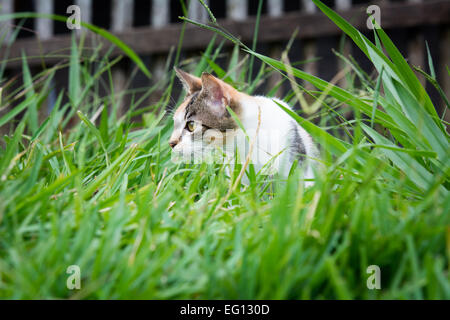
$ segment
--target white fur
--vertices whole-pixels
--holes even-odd
[[[260,127],[254,145],[251,160],[258,172],[268,163],[272,164],[268,173],[275,171],[279,172],[285,179],[287,177],[292,164],[292,160],[289,151],[291,134],[294,125],[305,147],[306,153],[304,167],[304,179],[314,179],[314,173],[312,166],[315,162],[312,158],[317,158],[318,152],[309,134],[290,117],[277,103],[281,104],[285,107],[290,109],[289,105],[282,101],[276,98],[270,98],[262,96],[250,96],[244,95],[240,101],[242,109],[241,122],[250,140],[250,145],[254,139],[258,125],[258,118],[260,112]],[[238,144],[238,149],[240,154],[248,155],[249,147],[244,148],[242,143]],[[244,133],[240,130],[237,131],[238,141],[245,139]],[[311,181],[306,181],[304,185],[309,186],[314,183]],[[233,146],[228,145],[226,148],[231,151]]]
[[[250,145],[254,144],[250,160],[256,171],[265,174],[280,173],[282,177],[287,178],[293,161],[289,150],[292,130],[296,129],[305,147],[306,153],[304,162],[302,166],[305,179],[314,179],[313,163],[317,163],[313,159],[318,157],[318,152],[309,134],[290,117],[277,103],[291,109],[286,103],[278,99],[261,96],[250,96],[239,93],[239,100],[241,109],[240,120],[245,132],[240,129],[227,131],[226,136],[226,145],[223,144],[223,134],[215,130],[208,130],[202,135],[200,126],[193,133],[183,130],[186,124],[183,111],[174,116],[174,130],[172,137],[180,137],[179,142],[173,149],[173,161],[184,160],[197,162],[208,161],[217,161],[217,154],[209,156],[218,146],[221,151],[220,160],[232,165],[237,155],[242,165],[245,161],[250,149]],[[215,139],[211,141],[205,137],[209,131],[214,131]],[[305,186],[313,185],[313,181],[306,181]],[[224,160],[222,156],[224,151],[228,155]],[[243,183],[248,182],[248,178],[244,176]],[[259,116],[261,121],[257,132]],[[239,155],[234,154],[237,148]]]

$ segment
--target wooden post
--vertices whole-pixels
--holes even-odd
[[[112,20],[111,23],[111,30],[116,33],[124,32],[123,31],[132,27],[133,9],[133,0],[114,0],[111,15]],[[116,101],[118,101],[117,109],[120,116],[124,113],[124,100],[122,94],[126,87],[128,77],[128,73],[123,66],[117,65],[112,71],[113,84],[116,97]]]
[[[346,10],[351,8],[351,5],[352,1],[350,0],[336,0],[336,9],[339,10]]]
[[[424,36],[422,32],[420,32],[413,34],[415,35],[408,39],[407,46],[407,59],[410,65],[415,66],[419,66],[422,68],[424,67],[425,57],[424,52],[425,54],[425,41]],[[422,85],[425,86],[426,84],[426,79],[420,74],[416,73]],[[408,2],[413,3],[419,3],[423,0],[408,0]]]
[[[151,21],[152,27],[158,29],[168,25],[170,21],[170,5],[169,1],[165,0],[152,0]],[[167,57],[167,55],[154,55],[151,57],[154,62],[151,67],[152,77],[152,83],[155,84],[164,77],[165,66]],[[153,93],[150,99],[154,100],[158,100],[161,98],[162,92],[161,91]]]
[[[227,20],[238,21],[243,21],[247,18],[248,14],[248,1],[246,0],[227,0],[226,4],[226,8]],[[238,60],[240,61],[244,58],[244,54],[239,50],[239,56]],[[240,67],[237,71],[237,74],[240,74]]]
[[[274,17],[278,17],[282,16],[283,12],[283,1],[277,0],[268,0],[268,12],[269,16]]]
[[[207,11],[199,1],[189,1],[188,15],[190,19],[204,23],[206,23],[207,22],[209,17]],[[204,0],[204,2],[207,6],[209,2],[208,0]]]
[[[10,14],[14,12],[14,0],[0,0],[0,13],[3,14]],[[0,23],[1,29],[0,27],[0,32],[6,32],[7,34],[4,41],[6,42],[8,41],[11,34],[12,27],[13,21],[9,20]]]
[[[188,13],[188,17],[193,20],[196,21],[203,23],[207,23],[209,21],[209,17],[208,13],[201,3],[197,0],[190,0],[189,2]],[[186,59],[195,58],[199,55],[195,52],[191,51],[192,52],[184,52],[184,58]],[[209,0],[204,0],[205,4],[209,6]]]
[[[411,66],[416,66],[420,67],[424,70],[425,56],[425,40],[422,32],[419,32],[410,39],[407,44],[407,50],[408,54],[407,59]],[[422,85],[425,86],[427,80],[420,74],[416,73]]]
[[[248,8],[248,1],[246,0],[228,0],[227,3],[227,15],[229,19],[237,21],[242,21],[246,19],[247,18]]]
[[[347,10],[351,8],[351,0],[336,0],[336,9],[339,10],[343,10],[341,11]],[[350,55],[351,51],[351,46],[350,39],[347,37],[345,42],[342,48],[342,52],[340,52],[344,57],[348,57]],[[337,57],[336,56],[338,63],[338,72],[345,68],[346,66],[345,62],[341,59]],[[338,83],[338,85],[344,88],[346,88],[348,84],[347,80],[344,76]]]
[[[74,3],[80,7],[81,19],[81,21],[88,23],[92,23],[92,0],[76,0]],[[77,34],[79,34],[82,32],[83,28],[76,30]]]
[[[305,60],[309,60],[315,58],[317,53],[317,46],[315,40],[310,39],[303,42],[303,51]],[[310,13],[314,13],[317,9],[315,5],[312,1],[308,0],[302,0],[302,7],[305,12]],[[317,75],[318,67],[316,62],[310,62],[305,65],[304,71],[308,73],[313,75]],[[306,89],[311,90],[315,88],[309,83],[305,81],[304,85]],[[302,33],[301,29],[299,32]]]
[[[53,20],[46,18],[38,18],[36,21],[36,28],[37,34],[40,39],[41,40],[45,40],[51,38],[53,35]],[[46,1],[39,1],[35,2],[36,4],[36,9],[38,13],[43,14],[52,14],[53,12],[53,2],[52,0],[48,0]]]
[[[2,35],[6,33],[6,35],[3,41],[5,43],[0,43],[0,48],[4,46],[6,47],[11,35],[13,22],[12,20],[8,20],[0,23],[0,32]],[[0,0],[0,14],[9,14],[13,13],[14,9],[14,0]],[[3,107],[5,104],[5,98],[7,95],[6,88],[2,87],[2,83],[0,81],[0,101],[4,101],[0,105],[0,117],[6,114],[10,111],[10,107]],[[11,128],[11,121],[0,127],[0,135],[9,135]],[[5,146],[2,138],[0,141],[1,145],[0,146],[3,147]],[[5,58],[1,53],[0,58]],[[4,82],[8,81],[7,77]],[[8,73],[5,73],[6,77]],[[4,50],[1,49],[0,52]]]
[[[81,20],[84,22],[91,23],[92,21],[92,0],[76,0],[75,3],[80,7],[81,15]]]
[[[39,18],[35,20],[36,22],[36,28],[37,36],[39,40],[47,40],[53,37],[54,33],[53,24],[53,20],[46,18]],[[46,1],[36,1],[36,11],[41,14],[53,14],[53,0],[48,0]],[[39,118],[39,122],[43,121],[50,111],[52,107],[54,102],[52,98],[53,92],[47,98],[45,102],[48,108],[41,108],[38,113]],[[55,79],[51,79],[52,87],[55,85],[54,80]],[[31,68],[32,73],[34,68]]]
[[[278,17],[282,16],[283,12],[283,2],[278,0],[268,0],[268,15],[271,17]],[[280,43],[275,43],[270,46],[269,51],[269,56],[276,59],[281,59],[282,51],[283,49]],[[268,86],[267,91],[269,91],[278,84],[282,80],[282,76],[277,72],[273,72],[271,76],[269,77],[268,82]],[[274,95],[277,97],[283,97],[283,89],[281,85]]]
[[[165,0],[152,0],[151,21],[152,26],[155,28],[163,27],[169,23],[169,1]]]
[[[313,13],[316,12],[317,9],[314,3],[310,0],[301,0],[302,4],[302,6],[303,10],[309,13]]]
[[[112,21],[111,30],[114,32],[119,32],[123,31],[132,27],[133,9],[133,4],[134,0],[114,0],[113,3],[112,17]]]
[[[155,28],[159,28],[165,26],[170,23],[169,22],[170,10],[169,1],[165,0],[152,0],[151,21],[153,27]]]
[[[169,24],[170,18],[170,10],[169,1],[165,0],[152,0],[152,13],[151,17],[152,27],[156,28],[160,28],[165,26]],[[153,66],[153,77],[155,82],[161,79],[164,75],[164,69],[166,60],[166,56],[159,55],[155,57],[155,62]],[[199,3],[196,0],[195,3]]]

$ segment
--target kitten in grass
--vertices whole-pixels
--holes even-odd
[[[197,77],[175,68],[176,74],[181,81],[187,94],[184,100],[176,110],[173,117],[175,127],[168,143],[173,150],[173,159],[179,161],[192,162],[224,161],[232,166],[237,160],[244,165],[250,153],[249,163],[253,165],[257,173],[266,174],[279,173],[283,178],[287,177],[293,165],[297,164],[303,168],[304,179],[314,179],[314,172],[313,167],[318,156],[318,151],[310,135],[277,104],[290,108],[286,103],[278,99],[261,96],[251,96],[238,91],[223,81],[207,73],[203,73],[201,78]],[[313,181],[305,181],[306,186],[312,185]],[[235,117],[228,111],[227,106],[233,111]],[[244,182],[249,180],[244,177]]]

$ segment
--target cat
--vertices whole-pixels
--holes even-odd
[[[265,174],[279,173],[283,178],[287,178],[292,166],[296,161],[303,169],[303,178],[307,180],[304,186],[312,186],[314,177],[314,168],[318,154],[318,150],[310,135],[277,104],[290,108],[286,103],[276,98],[271,98],[263,96],[251,96],[237,90],[227,83],[208,73],[204,72],[200,78],[176,68],[174,69],[186,92],[186,97],[173,114],[174,127],[169,143],[175,159],[186,161],[198,161],[219,160],[213,152],[218,150],[228,164],[233,164],[237,156],[243,164],[248,156],[256,171]],[[231,109],[232,113],[228,111],[227,106]],[[244,183],[249,178],[244,177]]]

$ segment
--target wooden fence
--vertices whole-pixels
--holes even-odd
[[[1,13],[8,13],[20,11],[34,11],[42,13],[54,13],[66,15],[65,9],[73,3],[81,7],[81,20],[99,25],[110,30],[137,52],[144,60],[156,78],[161,76],[168,51],[177,45],[182,26],[177,18],[182,12],[178,0],[75,0],[71,1],[59,0],[0,0]],[[381,25],[390,35],[411,64],[427,68],[425,40],[429,43],[435,63],[439,80],[446,93],[450,94],[450,79],[446,70],[450,57],[450,0],[421,0],[387,1],[336,0],[323,2],[331,6],[360,30],[368,34],[372,33],[366,26],[367,16],[366,9],[369,4],[377,4],[381,9]],[[261,18],[258,39],[258,51],[278,58],[284,45],[291,37],[295,29],[300,28],[292,49],[293,60],[305,60],[317,57],[322,59],[302,66],[305,71],[330,80],[342,66],[330,49],[338,47],[341,32],[325,15],[320,12],[310,0],[265,0],[263,4],[263,14]],[[70,33],[61,24],[48,19],[31,19],[23,26],[33,31],[21,31],[20,37],[10,48],[8,55],[8,69],[11,74],[21,65],[20,57],[23,51],[29,58],[29,64],[39,67],[44,58],[48,64],[54,63],[60,59],[51,56],[63,48],[70,49]],[[205,0],[219,19],[219,23],[232,33],[248,43],[252,40],[255,22],[255,16],[258,0]],[[194,52],[199,53],[209,42],[213,34],[209,31],[190,25],[186,28],[183,44],[184,53]],[[206,22],[208,18],[207,13],[198,1],[191,0],[188,8],[189,18]],[[114,69],[114,82],[119,88],[125,84],[131,68],[127,65]],[[351,54],[370,72],[370,67],[358,49],[348,43],[344,48],[345,54]],[[3,22],[3,27],[12,29],[18,21]],[[440,112],[444,109],[435,91],[431,92],[432,98],[439,102]],[[428,83],[426,88],[433,91]],[[1,59],[4,52],[0,52]]]

